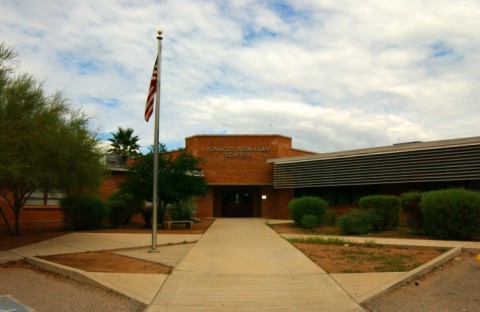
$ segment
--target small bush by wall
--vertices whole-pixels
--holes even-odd
[[[318,222],[317,226],[322,223],[326,210],[328,207],[328,202],[317,197],[311,196],[305,196],[303,197],[295,198],[288,204],[288,208],[290,212],[292,218],[299,227],[304,227],[303,221],[303,217],[307,215],[312,215],[318,217]]]
[[[420,207],[423,218],[423,227],[427,234],[440,238],[457,239],[466,239],[480,233],[480,193],[473,191],[462,189],[449,189],[445,190],[434,191],[423,193],[422,199],[420,203]]]
[[[97,196],[86,194],[72,194],[63,198],[61,202],[61,207],[64,214],[64,219],[66,223],[73,226],[79,230],[84,230],[97,229],[101,227],[103,220],[108,214],[107,208],[104,201]]]
[[[423,217],[420,208],[420,202],[422,197],[422,193],[415,191],[411,192],[405,193],[400,196],[400,204],[401,208],[407,217],[407,222],[410,227],[417,230],[422,229]]]
[[[113,209],[115,210],[113,213],[117,216],[112,216],[112,211],[110,208],[110,217],[117,218],[116,223],[119,224],[127,224],[135,214],[139,214],[143,212],[144,206],[144,201],[140,200],[128,192],[119,191],[111,194],[110,195],[107,202],[107,206],[109,201],[120,201],[124,202],[128,206],[124,207],[121,203],[122,207],[117,207]]]
[[[372,224],[375,231],[379,231],[386,230],[394,228],[398,225],[399,221],[400,209],[400,203],[398,198],[394,196],[384,195],[370,195],[372,196],[367,196],[360,199],[359,204],[360,209],[365,210],[370,210],[375,213],[376,217]]]
[[[336,224],[337,220],[337,211],[334,209],[329,209],[331,208],[327,209],[325,214],[324,217],[324,222],[326,225],[333,226]]]
[[[338,225],[342,234],[347,235],[359,235],[368,233],[374,229],[372,225],[376,219],[376,216],[374,212],[370,210],[356,209],[351,209],[350,211],[343,215],[338,218]]]
[[[316,228],[319,224],[318,217],[314,215],[304,215],[302,218],[302,220],[303,228],[307,229],[311,229]]]
[[[116,228],[121,223],[125,220],[128,212],[129,207],[127,203],[123,200],[121,199],[109,199],[106,203],[108,209],[109,219],[112,226]]]
[[[172,220],[191,220],[193,215],[196,213],[196,202],[194,198],[193,198],[186,200],[170,205],[167,210],[167,213]]]

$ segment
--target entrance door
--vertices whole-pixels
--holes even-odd
[[[253,217],[253,192],[248,190],[222,190],[221,205],[221,217]]]

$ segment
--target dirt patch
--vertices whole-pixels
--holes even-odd
[[[317,244],[309,242],[292,242],[292,244],[328,273],[356,273],[379,272],[399,272],[411,270],[435,258],[447,250],[429,248],[410,248],[390,246],[373,244],[374,245],[353,244],[346,242],[343,244]],[[280,224],[270,225],[278,234],[327,235],[341,235],[338,227],[328,226],[322,226],[318,228],[310,230],[303,229],[298,227],[295,224],[290,223],[286,224]],[[375,233],[375,237],[393,237],[412,238],[414,235],[406,228],[399,228],[394,230]],[[427,237],[420,236],[423,240]]]
[[[279,234],[287,234],[318,235],[342,235],[340,231],[339,227],[323,225],[317,228],[311,229],[309,230],[297,227],[294,223],[288,223],[284,224],[273,224],[269,226]],[[430,237],[417,233],[412,232],[409,228],[405,227],[399,227],[393,230],[389,230],[361,235],[359,236],[367,236],[389,238],[398,238],[421,239],[431,239]]]
[[[445,250],[433,249],[404,248],[398,247],[378,245],[374,247],[347,244],[347,246],[335,245],[328,245],[308,243],[299,243],[293,242],[292,244],[300,250],[320,267],[328,273],[356,273],[379,272],[396,272],[409,271],[435,258],[445,252]]]
[[[90,252],[68,254],[44,256],[38,258],[90,272],[121,273],[133,273],[156,274],[169,274],[173,268],[166,265],[115,254],[114,252],[129,250],[131,249],[124,249],[120,250],[110,250]]]
[[[25,260],[23,258],[22,260],[14,261],[3,263],[0,264],[0,268],[22,268],[32,270],[46,275],[58,277],[64,277],[63,275],[50,271],[31,264]]]
[[[332,227],[324,226],[314,229],[308,230],[297,227],[294,223],[284,223],[280,224],[274,224],[268,225],[279,234],[301,234],[306,235],[313,234],[336,235],[340,235],[339,228],[337,227]]]

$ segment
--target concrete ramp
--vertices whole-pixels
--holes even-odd
[[[217,219],[167,279],[147,311],[273,311],[364,311],[331,277],[305,256],[271,229],[261,219]]]

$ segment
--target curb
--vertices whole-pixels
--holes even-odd
[[[6,263],[14,261],[18,261],[23,259],[23,257],[13,253],[9,251],[0,251],[0,264]]]
[[[115,290],[104,286],[104,285],[95,279],[87,275],[87,272],[74,268],[55,263],[45,260],[33,257],[26,257],[25,260],[31,264],[52,272],[57,273],[71,279],[81,282],[85,283],[108,290]]]
[[[455,247],[448,251],[435,258],[424,264],[412,270],[407,272],[402,276],[391,281],[376,288],[357,299],[357,303],[363,303],[378,296],[395,289],[429,272],[433,269],[449,261],[462,252],[462,247]]]
[[[88,272],[78,269],[74,268],[51,262],[46,260],[33,257],[26,257],[25,260],[29,263],[44,269],[48,271],[56,273],[71,279],[97,287],[108,291],[112,291],[140,302],[144,304],[148,305],[152,302],[146,300],[142,297],[130,292],[126,295],[125,291],[121,291],[114,285],[104,280],[91,276]]]
[[[475,254],[475,253],[480,254],[480,248],[474,247],[469,247],[469,245],[467,245],[463,247],[463,250]]]

